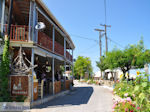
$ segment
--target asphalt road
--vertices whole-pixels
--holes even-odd
[[[77,83],[79,82],[75,81],[75,82],[75,89],[67,94],[63,96],[57,98],[46,103],[42,105],[37,106],[36,108],[31,110],[33,112],[112,112],[112,94],[110,90],[106,88],[104,88],[100,86]]]

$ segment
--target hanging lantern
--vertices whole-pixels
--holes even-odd
[[[34,59],[37,61],[38,61],[38,56]]]

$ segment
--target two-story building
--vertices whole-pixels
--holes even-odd
[[[44,4],[41,0],[13,0],[13,6],[12,21],[10,35],[10,40],[11,54],[12,60],[14,60],[18,54],[18,52],[20,48],[21,45],[23,50],[23,51],[28,60],[33,64],[31,65],[37,65],[37,67],[33,69],[31,73],[32,79],[31,85],[29,84],[28,83],[29,87],[28,96],[31,96],[32,102],[34,99],[38,99],[39,97],[34,98],[34,79],[33,75],[35,75],[35,79],[37,79],[38,85],[37,91],[43,91],[41,92],[43,93],[40,92],[40,98],[43,98],[45,96],[55,94],[64,90],[63,88],[62,90],[63,83],[62,85],[61,79],[63,79],[61,67],[67,65],[72,66],[73,69],[73,51],[75,48],[75,46],[69,35],[49,10]],[[9,4],[10,0],[0,0],[0,30],[3,36],[7,33],[8,16],[9,10]],[[37,22],[42,22],[46,25],[45,29],[39,30],[34,27],[39,23]],[[69,87],[65,84],[64,85],[65,89]],[[42,80],[44,80],[43,85],[42,84]],[[43,86],[42,90],[41,90],[41,86]],[[46,69],[48,68],[49,70]]]

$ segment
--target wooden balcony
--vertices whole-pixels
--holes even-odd
[[[10,41],[13,41],[28,42],[29,38],[28,36],[29,32],[29,27],[24,25],[11,25],[10,37]],[[49,36],[42,32],[38,32],[38,46],[39,44],[42,48],[43,47],[52,52],[53,50],[53,41]],[[55,42],[55,46],[54,53],[58,54],[59,55],[64,56],[64,47],[56,41]],[[72,60],[72,55],[67,51],[66,50],[66,54],[67,60],[68,58],[71,62]],[[7,34],[7,25],[4,25],[4,34]]]
[[[22,25],[11,25],[10,36],[10,41],[21,41],[28,42],[29,38],[28,40],[28,34],[29,30],[28,26]],[[7,25],[4,25],[4,34],[7,34]]]
[[[67,50],[66,52],[66,58],[70,60],[72,63],[72,56]]]
[[[64,56],[64,47],[62,45],[55,41],[55,53],[59,54],[63,56]]]
[[[44,33],[42,32],[38,32],[38,44],[43,47],[51,51],[52,53],[53,49],[52,50],[53,47],[53,40],[48,36]],[[56,41],[55,42],[55,46],[54,53],[55,53],[59,55],[64,56],[64,47]],[[67,51],[66,50],[66,56],[68,60],[69,58],[71,62],[72,60],[72,55]]]
[[[53,43],[52,39],[44,33],[42,32],[38,32],[38,44],[43,47],[44,47],[49,50],[52,51]]]

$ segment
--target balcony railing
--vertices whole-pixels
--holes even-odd
[[[64,47],[62,45],[55,41],[55,51],[56,53],[61,55],[64,56]]]
[[[10,40],[13,41],[23,41],[27,42],[28,40],[28,34],[29,30],[28,26],[22,25],[11,25],[10,36]],[[4,34],[7,34],[7,25],[4,25]]]
[[[72,63],[72,56],[67,50],[66,52],[66,58],[70,60]]]
[[[51,38],[44,33],[42,32],[38,32],[38,44],[43,47],[44,47],[49,50],[52,51],[53,42]]]
[[[10,36],[10,41],[21,41],[28,42],[29,38],[28,40],[29,27],[24,25],[11,25]],[[51,51],[52,51],[53,47],[53,42],[51,38],[44,33],[42,32],[38,32],[38,44],[43,47]],[[55,42],[55,51],[54,49],[55,53],[56,53],[60,55],[64,56],[64,47],[56,41]],[[69,55],[71,54],[67,51],[66,50],[66,54],[67,60],[68,58],[71,62],[72,60],[72,55]],[[7,34],[7,25],[4,25],[4,34]]]
[[[43,47],[47,48],[48,50],[52,51],[53,45],[53,40],[48,36],[44,33],[42,32],[38,32],[38,44]],[[55,53],[56,53],[60,55],[64,56],[64,47],[56,41],[55,42]]]
[[[53,41],[49,36],[42,32],[38,32],[38,44],[43,47],[51,51],[52,51],[53,47]],[[55,53],[60,55],[64,56],[64,47],[56,41],[55,42],[55,50],[54,48]],[[67,50],[66,53],[66,58],[70,60],[71,62],[72,60],[72,56]]]

